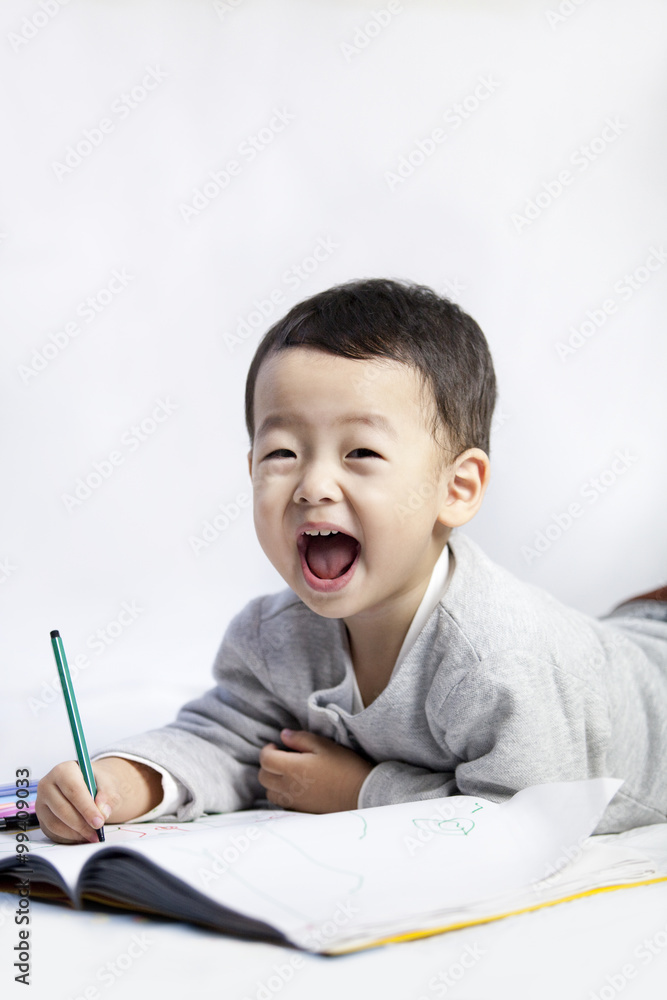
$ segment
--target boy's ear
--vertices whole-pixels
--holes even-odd
[[[452,464],[443,470],[443,484],[445,495],[437,520],[448,527],[458,527],[468,522],[479,511],[490,477],[490,461],[486,453],[477,447],[462,452]]]
[[[251,478],[252,480],[252,461],[253,451],[254,450],[250,449],[247,455],[249,472]]]

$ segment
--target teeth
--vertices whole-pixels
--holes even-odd
[[[336,530],[309,530],[311,531],[306,530],[304,533],[311,536],[315,536],[320,535],[327,536],[331,534],[335,534],[340,533]]]

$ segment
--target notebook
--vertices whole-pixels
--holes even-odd
[[[532,786],[500,804],[469,796],[455,796],[321,815],[262,809],[204,816],[190,823],[139,823],[105,827],[105,844],[56,845],[38,831],[30,832],[25,862],[17,860],[15,835],[0,833],[0,887],[16,891],[27,878],[33,898],[39,895],[80,907],[103,904],[190,922],[230,934],[297,947],[316,953],[339,954],[399,940],[406,940],[545,906],[591,892],[667,879],[667,855],[658,861],[619,836],[589,837],[621,782],[608,778]]]

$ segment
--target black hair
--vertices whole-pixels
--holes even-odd
[[[418,370],[424,387],[430,389],[438,411],[430,430],[437,442],[438,421],[445,429],[450,462],[468,448],[477,447],[489,454],[491,421],[496,400],[496,379],[488,344],[478,324],[458,306],[425,285],[377,277],[346,282],[318,293],[296,305],[266,332],[258,346],[247,375],[245,397],[246,424],[251,445],[254,439],[254,394],[258,372],[267,356],[291,347],[305,346],[352,359],[365,360],[386,358],[405,363]]]

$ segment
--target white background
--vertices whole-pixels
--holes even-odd
[[[259,337],[290,305],[334,283],[366,276],[407,277],[452,297],[482,325],[494,356],[501,394],[491,447],[493,472],[483,509],[466,530],[494,560],[586,613],[605,614],[617,601],[665,582],[665,265],[624,302],[614,287],[667,241],[665,196],[667,7],[658,0],[563,0],[561,21],[552,16],[561,0],[409,0],[366,45],[361,31],[385,5],[327,0],[170,0],[72,0],[47,17],[37,0],[4,0],[0,8],[1,128],[0,270],[2,277],[0,555],[1,781],[28,765],[36,778],[73,751],[47,634],[59,627],[71,662],[88,655],[75,685],[90,746],[169,721],[184,699],[208,686],[212,659],[229,619],[252,597],[284,586],[258,546],[248,506],[197,556],[190,541],[221,508],[249,495],[242,401],[246,372]],[[430,980],[455,968],[468,945],[485,953],[449,996],[607,999],[628,962],[637,975],[619,986],[624,998],[663,998],[665,949],[646,965],[635,956],[644,942],[665,939],[665,889],[661,885],[600,896],[440,937],[336,960],[311,959],[280,997],[435,998]],[[113,996],[254,996],[291,952],[131,917],[80,914],[33,902],[33,997],[75,997],[100,984],[99,970],[125,955],[135,933],[150,932],[151,948],[115,983]],[[210,176],[236,157],[243,169],[188,223],[181,212]],[[81,505],[68,512],[62,499],[116,449],[125,460]],[[561,359],[555,348],[611,297],[618,309],[571,354]],[[391,188],[386,177],[439,127],[447,137],[409,177]],[[224,339],[277,289],[285,299],[233,352]],[[238,147],[270,123],[276,107],[295,117],[251,163]],[[134,452],[120,442],[166,398],[177,408]],[[525,558],[526,548],[576,501],[583,513],[537,557]],[[82,301],[103,295],[114,270],[133,276],[91,324],[77,312]],[[10,984],[14,928],[10,902],[0,904],[0,981]],[[106,117],[114,128],[68,172],[54,167]],[[581,491],[610,466],[618,449],[634,458],[592,504]],[[90,647],[98,629],[113,629],[124,603],[142,609],[101,654]],[[285,281],[323,238],[338,246],[299,284]],[[74,321],[80,332],[31,376],[22,371]],[[576,165],[611,118],[621,132],[584,171]],[[151,69],[165,78],[127,113],[116,110]],[[515,220],[539,194],[545,207],[519,233]],[[551,200],[544,188],[569,169],[572,182]],[[490,97],[474,102],[480,78],[494,81]],[[455,105],[465,103],[471,113],[455,128]]]
[[[90,747],[168,721],[184,699],[208,686],[212,659],[229,619],[252,597],[285,586],[255,541],[251,510],[237,503],[250,495],[242,398],[246,373],[260,334],[295,302],[335,283],[364,276],[408,277],[455,299],[481,324],[495,358],[500,394],[491,448],[492,478],[483,509],[466,530],[494,560],[581,610],[601,615],[622,599],[665,582],[665,264],[624,301],[616,287],[667,240],[664,190],[667,8],[656,0],[586,0],[553,24],[556,3],[405,1],[379,32],[369,3],[238,0],[235,6],[195,0],[73,0],[47,16],[37,3],[6,2],[1,8],[3,157],[1,206],[2,316],[1,662],[3,691],[2,774],[29,765],[37,777],[73,752],[62,701],[58,696],[48,631],[60,628],[70,660],[88,656],[75,684]],[[124,461],[77,507],[63,500],[115,450]],[[251,162],[238,149],[247,137],[268,128],[276,108],[294,117]],[[242,167],[197,215],[182,210],[231,158]],[[564,359],[556,349],[610,298],[618,308]],[[278,289],[283,301],[232,351],[225,339]],[[439,127],[447,137],[407,178],[391,181],[402,162]],[[190,541],[227,504],[240,508],[216,539],[196,555]],[[618,449],[632,458],[595,503],[581,495],[587,483],[610,468]],[[125,442],[161,399],[176,408],[133,452]],[[80,308],[90,295],[102,302],[114,270],[132,278],[89,323]],[[609,119],[617,122],[615,138],[584,169],[578,165]],[[337,245],[311,273],[295,271],[321,239]],[[582,513],[559,538],[552,520],[577,501]],[[117,633],[101,653],[90,646],[99,628]],[[525,555],[550,524],[551,542],[542,554]],[[572,180],[553,198],[546,189],[564,169]],[[126,628],[114,628],[124,603],[138,609]],[[539,194],[542,206],[525,225],[516,222]]]

